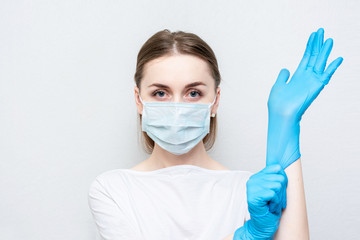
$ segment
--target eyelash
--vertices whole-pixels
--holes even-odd
[[[199,95],[197,96],[202,96],[202,92],[198,90],[194,89],[191,89],[189,92],[189,93],[194,92],[195,92]],[[157,94],[157,93],[161,92],[165,93],[165,91],[161,90],[157,90],[153,92],[152,95],[152,96],[156,96]]]
[[[152,95],[152,96],[156,96],[157,94],[157,93],[161,92],[165,92],[161,90],[157,90],[153,92]]]
[[[197,89],[193,89],[188,93],[195,92],[197,93],[199,97],[202,96],[202,95],[201,91],[195,90]]]

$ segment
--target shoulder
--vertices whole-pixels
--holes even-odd
[[[113,170],[109,170],[102,173],[96,176],[92,181],[89,188],[89,194],[90,192],[99,191],[107,191],[107,189],[111,189],[113,185],[120,189],[123,187],[125,187],[124,182],[124,177],[125,179],[124,173],[124,169],[115,169]]]
[[[255,173],[250,172],[252,171],[238,170],[232,170],[234,173],[245,178],[249,178],[250,176],[254,174]]]
[[[130,170],[143,171],[149,171],[147,170],[151,169],[148,165],[147,161],[145,160],[141,162],[134,166],[135,167],[130,168]]]
[[[239,181],[240,184],[245,185],[246,185],[246,183],[249,179],[253,173],[249,171],[237,170],[231,170],[231,171],[233,175],[235,180],[238,181]]]

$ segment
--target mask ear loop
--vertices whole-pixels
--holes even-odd
[[[141,94],[138,94],[140,102],[142,103],[143,107],[144,108],[144,103],[140,95]],[[141,114],[142,116],[142,113]],[[144,109],[143,109],[143,110],[144,110]]]
[[[144,103],[140,95],[141,94],[137,94],[139,95],[139,99],[142,104],[144,104]]]
[[[210,105],[211,108],[214,104],[216,100],[216,95],[213,101]]]
[[[216,100],[217,96],[216,98],[216,94],[215,97],[213,101],[209,106],[210,109],[211,109],[211,108],[214,104]],[[213,113],[212,112],[211,117],[215,117],[215,113]],[[211,111],[212,110],[210,110],[210,111]]]

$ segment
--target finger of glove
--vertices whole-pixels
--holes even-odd
[[[284,188],[286,188],[288,184],[288,178],[286,173],[283,168],[281,168],[279,174],[283,177],[279,180],[281,180],[281,182],[284,186]]]
[[[321,50],[319,54],[314,67],[314,71],[317,73],[322,74],[325,68],[328,58],[333,46],[333,39],[330,38],[325,41],[324,45]]]
[[[285,172],[279,164],[275,164],[273,165],[269,165],[267,166],[259,172],[250,176],[250,177],[246,184],[247,186],[247,191],[249,196],[257,196],[259,191],[263,190],[264,189],[273,189],[277,191],[277,192],[280,191],[280,188],[286,188],[287,184],[287,177]]]
[[[269,165],[267,166],[257,174],[259,176],[255,176],[259,179],[261,179],[265,181],[269,181],[273,182],[276,181],[282,184],[284,188],[286,188],[288,183],[288,179],[286,174],[283,168],[279,164],[275,164],[273,165]]]
[[[261,216],[265,215],[270,211],[269,207],[271,202],[272,208],[272,210],[279,208],[280,201],[279,197],[276,193],[275,191],[269,189],[265,191],[262,191],[261,196],[259,196],[251,201],[248,201],[248,205],[250,214],[253,216]]]
[[[332,62],[331,62],[323,74],[322,81],[324,85],[327,85],[331,78],[333,74],[340,65],[342,63],[343,59],[342,57],[339,57]]]
[[[269,187],[264,189],[259,190],[256,196],[254,195],[250,198],[248,198],[248,203],[249,203],[254,206],[264,206],[270,201],[278,194],[277,191]]]
[[[324,31],[321,27],[317,32],[314,40],[313,43],[311,54],[307,67],[308,68],[313,68],[315,64],[317,58],[319,54],[321,48],[323,44],[323,35]]]
[[[277,194],[279,195],[281,202],[281,203],[280,207],[284,209],[285,207],[286,209],[287,202],[286,189],[287,191],[288,180],[287,176],[284,170],[282,168],[278,173],[274,173],[270,174],[268,173],[263,175],[261,179],[262,182],[261,185],[264,189],[268,189],[272,190]]]
[[[277,86],[286,84],[287,80],[289,79],[290,73],[288,70],[289,69],[283,68],[280,72],[274,85]]]
[[[320,37],[321,35],[320,39],[321,37],[319,44],[320,42],[319,51],[322,49],[324,42],[324,29],[323,28],[319,28],[318,31],[319,33],[320,31]]]
[[[270,205],[266,204],[262,206],[260,205],[248,205],[248,210],[250,214],[251,218],[258,217],[263,217],[268,215],[270,211],[269,210],[269,206]]]
[[[261,186],[261,189],[258,190],[257,196],[264,200],[262,201],[270,201],[273,196],[273,195],[268,192],[271,191],[272,191],[277,194],[283,193],[282,192],[284,188],[283,186],[280,182],[274,181],[265,181],[267,180],[260,182]]]
[[[268,165],[263,169],[259,172],[264,173],[280,173],[281,171],[282,170],[283,170],[280,164],[275,164],[271,165]]]
[[[283,170],[283,174],[280,169],[280,172],[274,173],[267,173],[262,176],[262,179],[265,181],[273,182],[277,182],[281,184],[285,187],[287,186],[287,177],[284,171]]]
[[[313,42],[314,38],[315,38],[316,32],[313,32],[309,37],[304,54],[302,59],[300,63],[298,68],[300,68],[305,69],[309,61],[311,54]]]
[[[272,213],[277,214],[281,213],[282,206],[283,204],[279,195],[277,194],[275,194],[273,198],[269,201],[269,211]]]

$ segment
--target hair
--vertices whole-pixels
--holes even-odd
[[[176,54],[186,54],[198,57],[206,61],[210,69],[215,82],[215,94],[217,88],[220,84],[221,78],[216,57],[213,51],[207,43],[195,34],[181,31],[172,32],[165,28],[164,30],[157,32],[146,41],[141,48],[137,56],[136,72],[135,73],[134,78],[136,85],[139,89],[141,91],[140,87],[145,64],[154,59],[165,56],[170,56]],[[211,116],[209,133],[202,139],[206,150],[208,150],[212,148],[214,144],[216,136],[217,124],[216,116],[212,118]],[[142,145],[146,153],[152,153],[154,146],[154,142],[146,133],[142,131],[141,138]],[[142,119],[140,114],[138,114],[139,125],[141,130]]]

